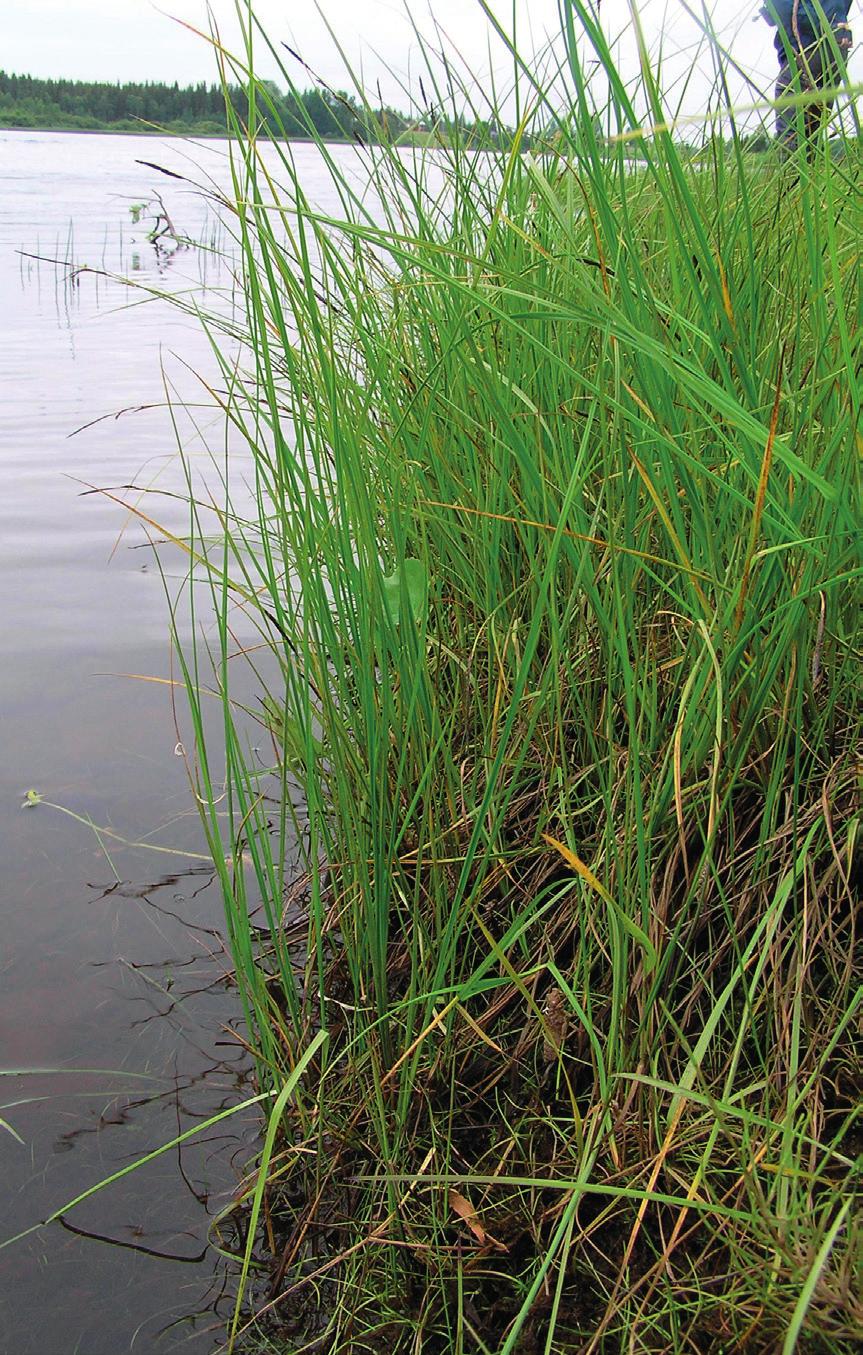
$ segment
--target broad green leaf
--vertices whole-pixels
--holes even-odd
[[[393,624],[400,625],[403,601],[406,597],[411,618],[417,626],[421,625],[425,617],[428,604],[428,573],[425,565],[419,560],[407,557],[392,574],[381,578],[386,609]]]

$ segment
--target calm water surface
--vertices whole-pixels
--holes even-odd
[[[104,487],[182,532],[186,516],[171,492],[185,489],[165,393],[202,406],[180,420],[180,438],[207,475],[202,440],[219,447],[223,430],[188,368],[215,380],[215,365],[194,319],[89,272],[73,276],[45,259],[69,260],[191,296],[223,311],[231,305],[231,270],[207,249],[231,244],[203,195],[136,161],[149,160],[197,180],[228,181],[225,143],[0,131],[0,750],[0,1067],[28,1072],[0,1076],[0,1168],[3,1179],[3,1236],[25,1229],[90,1185],[244,1095],[246,1064],[230,1030],[238,1015],[221,934],[221,903],[205,861],[185,854],[205,851],[177,742],[185,733],[181,702],[174,717],[169,686],[125,676],[171,677],[165,592],[142,529],[121,505],[88,489]],[[68,1214],[68,1224],[103,1241],[53,1225],[0,1253],[0,1352],[4,1355],[114,1355],[126,1351],[215,1351],[222,1338],[230,1278],[206,1243],[209,1218],[228,1203],[255,1139],[256,1118],[245,1113],[118,1183]],[[160,252],[146,239],[153,212],[134,223],[131,206],[151,201],[159,191],[177,229],[206,248]],[[21,808],[29,790],[131,841],[148,840],[177,850],[166,856],[103,839],[55,808]],[[322,169],[312,148],[299,149],[310,190],[325,195]],[[165,549],[161,561],[180,577],[183,562]]]

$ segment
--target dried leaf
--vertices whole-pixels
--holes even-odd
[[[485,1245],[487,1239],[485,1231],[482,1226],[475,1211],[467,1199],[455,1190],[451,1188],[449,1192],[449,1203],[454,1212],[462,1219],[481,1245]]]

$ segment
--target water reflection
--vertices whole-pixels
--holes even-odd
[[[166,376],[178,399],[200,404],[201,388],[191,372],[213,373],[209,345],[193,319],[156,300],[140,306],[116,278],[132,271],[143,285],[223,304],[235,284],[218,257],[220,238],[211,206],[185,183],[161,195],[171,221],[192,243],[146,238],[155,224],[142,213],[134,223],[128,203],[152,201],[153,170],[135,163],[143,153],[186,172],[190,148],[148,139],[0,133],[0,278],[6,342],[0,348],[5,417],[0,425],[0,569],[3,603],[0,631],[0,841],[3,943],[0,961],[0,1065],[25,1071],[0,1077],[0,1161],[4,1192],[4,1237],[28,1228],[92,1185],[248,1097],[248,1058],[232,1027],[239,1016],[221,930],[221,900],[209,867],[195,858],[206,850],[175,743],[192,737],[173,693],[165,593],[144,533],[116,499],[158,488],[164,520],[173,531],[185,527],[185,482],[165,395]],[[208,1128],[64,1214],[63,1219],[0,1253],[0,1350],[25,1354],[218,1349],[230,1300],[231,1267],[208,1244],[209,1220],[229,1206],[259,1129],[254,1108]],[[79,817],[20,806],[31,788]],[[212,415],[198,409],[178,430],[192,442]],[[149,835],[177,855],[154,854],[138,844]],[[180,575],[183,560],[168,548],[162,565]],[[110,830],[102,839],[82,825],[88,819]],[[121,486],[113,500],[86,487]]]

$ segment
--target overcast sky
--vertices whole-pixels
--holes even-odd
[[[206,0],[0,0],[0,66],[10,72],[94,80],[161,80],[188,83],[216,78],[215,61],[207,43],[176,21],[207,28]],[[380,81],[385,100],[406,108],[408,100],[399,90],[400,80],[416,94],[422,69],[416,39],[400,0],[323,0],[322,9],[351,60],[360,64],[368,88]],[[755,17],[761,0],[705,0],[715,27],[742,72],[732,75],[732,93],[736,102],[754,101],[776,78],[771,28]],[[693,116],[703,104],[702,92],[710,76],[710,60],[699,49],[700,33],[683,0],[640,0],[639,9],[649,43],[662,42],[666,56],[666,84],[689,85],[683,110]],[[333,40],[313,0],[257,0],[256,11],[275,42],[289,42],[326,81],[343,88],[347,83]],[[422,0],[410,6],[422,31],[433,32],[430,12],[471,70],[487,83],[490,68],[500,75],[505,69],[500,46],[489,55],[489,24],[476,0]],[[560,29],[557,0],[492,0],[490,6],[509,30],[515,10],[520,51],[540,51]],[[635,71],[635,50],[628,0],[602,0],[603,27],[610,36],[622,35],[618,60],[625,73]],[[211,6],[226,45],[236,42],[235,0],[211,0]],[[852,81],[863,82],[863,41],[850,63]],[[277,76],[273,63],[260,48],[259,67],[263,75]],[[863,34],[860,0],[852,0],[852,16]],[[300,84],[310,83],[294,64],[293,70]],[[691,8],[701,13],[701,0],[691,0]]]

